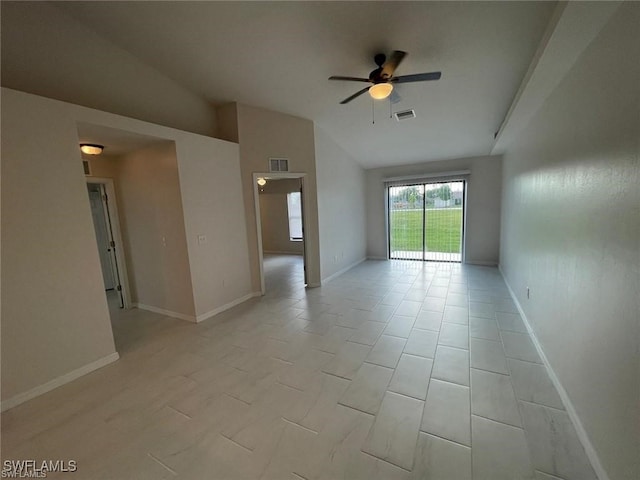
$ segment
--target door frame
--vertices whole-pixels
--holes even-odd
[[[460,182],[463,184],[462,195],[462,202],[461,206],[462,210],[461,231],[461,253],[460,261],[448,260],[425,260],[426,244],[425,231],[426,225],[425,221],[426,195],[426,187],[423,192],[423,221],[422,228],[423,240],[422,259],[415,261],[430,262],[455,263],[466,264],[466,209],[468,178],[454,178],[444,180],[436,177],[418,177],[416,183],[407,182],[406,186],[414,186],[421,185],[425,186],[429,184],[448,183]],[[387,252],[387,260],[394,260],[391,256],[391,236],[390,213],[391,208],[390,203],[391,200],[389,190],[395,185],[385,186],[385,216],[386,230]]]
[[[118,211],[117,201],[113,178],[85,176],[86,184],[102,184],[108,197],[107,206],[110,224],[114,241],[116,245],[115,250],[115,255],[118,268],[117,271],[118,281],[122,289],[123,308],[127,309],[131,308],[131,299],[123,244],[121,232],[121,226]],[[96,249],[98,248],[96,242]]]
[[[307,173],[254,172],[252,176],[253,183],[254,203],[256,220],[258,253],[261,293],[264,296],[266,292],[264,273],[264,255],[262,243],[262,235],[261,216],[259,196],[259,187],[257,183],[258,178],[273,179],[300,179],[301,183],[302,197],[302,206],[301,204],[303,223],[303,261],[305,272],[305,282],[308,287],[307,267],[308,265],[308,251],[307,242],[308,234],[311,230],[309,223],[309,216],[305,210],[309,204],[308,191],[305,184]]]

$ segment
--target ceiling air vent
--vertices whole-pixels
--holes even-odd
[[[270,172],[288,172],[289,168],[288,159],[284,158],[269,158],[269,168]]]
[[[407,110],[398,112],[396,112],[393,114],[397,121],[402,121],[417,117],[416,116],[415,112],[412,108],[411,110]]]

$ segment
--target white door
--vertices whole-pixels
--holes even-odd
[[[94,227],[97,241],[99,254],[105,287],[106,291],[115,289],[117,285],[116,278],[113,271],[111,255],[111,243],[107,219],[104,211],[102,186],[99,184],[87,184]]]

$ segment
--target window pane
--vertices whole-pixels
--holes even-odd
[[[302,229],[302,220],[301,203],[300,192],[293,192],[288,194],[287,195],[289,223],[289,231],[291,240],[303,238]]]

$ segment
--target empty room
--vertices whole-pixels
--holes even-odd
[[[282,480],[380,479],[467,480],[635,480],[640,478],[640,22],[640,3],[632,1],[360,2],[1,1],[1,326],[0,440],[3,478]]]

